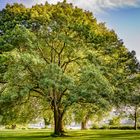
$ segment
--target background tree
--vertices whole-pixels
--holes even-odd
[[[103,118],[101,117],[105,116],[105,114],[111,110],[111,106],[110,106],[107,104],[102,104],[104,103],[100,104],[99,103],[97,104],[96,102],[96,105],[92,103],[93,104],[89,103],[80,103],[76,105],[73,110],[74,118],[74,119],[76,123],[80,123],[81,125],[81,130],[87,129],[87,125],[90,120],[90,124],[91,123],[90,125],[95,125],[98,124],[99,126],[99,120],[100,122]]]
[[[139,77],[140,71],[140,66],[139,62],[136,57],[135,55],[136,55],[135,51],[130,52],[132,53],[128,53],[128,56],[129,58],[127,63],[129,64],[128,70],[125,74],[125,78],[122,83],[123,87],[122,89],[122,86],[119,86],[119,91],[123,91],[121,90],[124,89],[123,93],[124,94],[117,96],[121,98],[119,99],[121,103],[120,102],[121,107],[123,105],[125,109],[125,106],[129,108],[129,110],[128,114],[130,113],[134,121],[134,127],[135,131],[137,128],[137,124],[138,114],[140,99],[140,94],[139,90],[140,82],[140,75]]]

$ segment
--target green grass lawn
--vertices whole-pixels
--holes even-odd
[[[70,131],[66,134],[69,136],[60,138],[54,138],[50,136],[51,132],[47,130],[7,130],[9,131],[5,130],[4,131],[0,131],[0,140],[55,140],[53,139],[58,140],[140,140],[140,130],[134,131],[136,130],[95,130],[77,131]]]

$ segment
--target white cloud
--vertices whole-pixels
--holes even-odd
[[[140,56],[137,57],[137,58],[139,61],[140,63]]]
[[[95,13],[102,12],[105,10],[103,9],[113,9],[117,8],[130,7],[136,7],[140,6],[140,0],[67,0],[67,2],[72,3],[76,6],[77,6],[86,10],[89,10]],[[43,3],[43,5],[46,1],[46,0],[20,0],[27,6],[31,6],[36,4],[36,3],[40,4],[38,3]],[[48,2],[52,4],[52,3],[55,4],[59,1],[61,2],[64,0],[47,0],[47,3]]]
[[[140,0],[68,0],[68,2],[72,2],[73,4],[78,6],[84,9],[89,10],[93,12],[100,12],[105,10],[103,9],[109,8],[107,9],[122,8],[127,6],[131,7],[135,7],[140,6]]]

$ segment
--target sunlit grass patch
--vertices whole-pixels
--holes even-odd
[[[50,136],[52,132],[48,130],[3,130],[5,131],[0,131],[0,140],[38,140],[54,140],[52,139],[59,140],[140,140],[140,130],[134,131],[136,130],[94,130],[76,131],[70,131],[67,133],[67,137],[54,138]]]

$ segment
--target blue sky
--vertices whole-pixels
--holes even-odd
[[[98,21],[105,22],[107,27],[111,29],[114,29],[118,35],[121,40],[122,38],[126,46],[129,50],[135,50],[137,54],[138,59],[140,60],[140,0],[68,0],[66,1],[71,2],[75,5],[81,8],[92,11],[97,19]],[[25,5],[29,7],[37,3],[43,3],[47,0],[0,0],[0,9],[4,8],[6,4],[6,3],[10,3],[17,2],[22,3]],[[56,3],[59,1],[64,1],[62,0],[48,0],[49,3]]]

